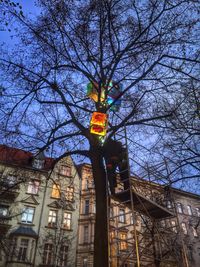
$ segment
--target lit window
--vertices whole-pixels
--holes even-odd
[[[64,228],[68,230],[72,229],[71,228],[72,218],[72,214],[67,212],[65,212],[63,218],[63,228]]]
[[[176,234],[177,232],[177,230],[176,221],[172,220],[171,222],[172,228],[172,229]]]
[[[83,265],[81,266],[85,267],[88,267],[88,259],[87,258],[83,258]]]
[[[67,266],[68,251],[68,246],[62,245],[60,248],[60,265],[58,266],[63,267]]]
[[[33,218],[35,209],[32,207],[26,207],[23,211],[21,219],[21,222],[26,223],[31,223],[33,222]]]
[[[127,234],[125,233],[121,233],[120,236],[121,241],[120,242],[120,250],[126,250],[127,248],[127,240],[126,242],[127,238]]]
[[[17,256],[18,261],[22,261],[23,262],[28,261],[27,257],[27,253],[29,240],[27,239],[21,239],[19,250],[18,257]]]
[[[193,232],[193,236],[196,237],[198,237],[197,229],[194,227],[192,227]]]
[[[182,203],[181,205],[181,203],[177,203],[177,212],[179,213],[183,213]]]
[[[110,232],[110,238],[112,242],[115,237],[115,232],[113,231]]]
[[[43,260],[43,264],[46,265],[51,265],[53,262],[53,244],[46,243],[44,246]]]
[[[196,212],[196,214],[199,218],[200,216],[200,208],[195,208]]]
[[[28,193],[33,194],[37,194],[39,189],[39,181],[33,180],[31,181],[29,181],[27,192]]]
[[[188,234],[187,230],[186,223],[182,222],[181,225],[182,229],[184,234],[187,235]]]
[[[66,199],[69,201],[74,201],[74,187],[67,187],[66,194]]]
[[[188,215],[192,215],[192,209],[190,205],[187,205],[187,209]]]
[[[119,222],[124,223],[125,223],[125,210],[123,209],[119,209]]]
[[[84,227],[83,238],[83,243],[88,243],[89,232],[89,228],[86,224]]]
[[[60,186],[58,184],[54,183],[53,185],[51,197],[56,198],[60,198]]]
[[[0,218],[8,216],[8,207],[6,206],[0,206]]]
[[[56,227],[57,223],[57,211],[55,210],[51,210],[49,211],[48,222],[48,226],[51,227]]]
[[[70,177],[71,175],[71,167],[69,166],[60,166],[60,171],[59,171],[61,175],[67,176]]]
[[[89,214],[89,207],[90,203],[88,198],[87,200],[85,200],[84,210],[84,214]]]

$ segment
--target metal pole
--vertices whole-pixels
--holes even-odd
[[[130,167],[128,153],[128,144],[127,139],[126,124],[124,127],[125,137],[126,151],[127,157],[127,161],[129,177],[129,188],[130,192],[131,206],[132,212],[133,214],[131,215],[134,215],[133,219],[134,233],[135,243],[136,255],[137,263],[137,267],[140,267],[140,262],[139,247],[137,234],[136,223],[136,218],[134,206],[132,193],[131,190],[132,190],[130,175]]]

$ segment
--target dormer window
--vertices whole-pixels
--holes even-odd
[[[71,166],[67,166],[63,165],[61,166],[60,167],[60,171],[59,169],[60,174],[66,176],[71,177]]]
[[[40,159],[35,158],[33,161],[32,167],[36,168],[37,169],[42,169],[43,167],[43,165],[44,161]]]
[[[38,169],[42,169],[44,167],[45,157],[44,152],[40,152],[34,156],[32,163],[32,167]]]

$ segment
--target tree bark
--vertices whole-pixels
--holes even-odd
[[[106,174],[103,162],[103,156],[99,147],[97,147],[91,150],[91,161],[92,167],[95,186],[96,198],[96,221],[95,225],[94,248],[94,267],[109,267],[108,246],[108,230],[107,215],[108,211],[107,202],[107,183]]]

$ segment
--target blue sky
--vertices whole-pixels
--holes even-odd
[[[21,4],[20,5],[22,6],[23,13],[29,17],[33,17],[39,13],[39,9],[35,4],[36,1],[34,0],[18,0],[14,2]],[[16,33],[11,26],[11,30],[12,29],[10,33],[4,26],[1,25],[0,34],[0,43],[2,43],[3,42],[12,46],[12,44],[15,44],[15,40],[16,41],[14,36]]]

